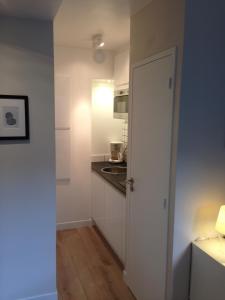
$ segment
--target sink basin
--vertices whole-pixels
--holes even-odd
[[[104,173],[117,175],[120,174],[126,174],[127,172],[127,167],[113,166],[115,167],[105,167],[100,170]]]

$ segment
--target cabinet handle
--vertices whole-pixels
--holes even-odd
[[[131,177],[131,178],[126,181],[126,185],[127,183],[130,187],[130,191],[133,192],[134,190],[134,178]]]

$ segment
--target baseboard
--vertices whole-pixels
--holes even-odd
[[[125,270],[123,270],[123,278],[124,282],[128,285],[127,278],[127,271]]]
[[[131,285],[128,280],[128,275],[126,270],[124,270],[123,273],[123,279],[128,288],[133,296],[134,299],[138,299],[137,298],[131,288]]]
[[[104,244],[111,253],[114,258],[116,261],[122,272],[123,272],[124,268],[124,265],[121,259],[118,255],[114,250],[107,239],[106,239],[104,235],[98,227],[94,220],[93,221],[93,227],[102,240]]]
[[[92,226],[93,222],[92,224],[92,219],[89,219],[85,220],[75,221],[69,222],[57,223],[57,230],[61,230],[72,229],[88,226]]]
[[[40,300],[58,300],[58,297],[57,292],[52,292],[54,293],[48,293],[40,295],[33,296],[24,298],[19,298],[16,300],[37,300],[35,299]]]

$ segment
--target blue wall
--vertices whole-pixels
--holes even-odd
[[[174,295],[173,300],[187,300],[190,258],[190,242],[200,236],[214,235],[214,226],[220,204],[225,204],[225,4],[224,0],[213,1],[207,0],[187,0],[186,8],[185,37],[181,100],[180,105],[180,117],[176,185],[174,240],[174,253],[173,257],[174,267]]]
[[[55,182],[54,127],[54,85],[53,46],[53,24],[49,21],[41,21],[8,17],[0,17],[0,94],[28,95],[29,99],[30,125],[31,138],[29,142],[0,142],[0,238],[0,300],[13,300],[45,295],[41,299],[55,300],[57,298],[56,291],[56,240],[55,236],[56,226],[55,216],[56,212],[55,205]]]

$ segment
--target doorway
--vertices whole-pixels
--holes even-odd
[[[126,187],[118,189],[107,180],[94,170],[93,163],[107,163],[110,157],[110,142],[117,140],[127,144],[127,127],[124,120],[114,119],[113,109],[114,91],[129,85],[129,58],[130,16],[129,5],[127,1],[78,0],[74,1],[64,0],[54,22],[54,31],[55,45],[54,49],[55,69],[56,127],[57,223],[57,257],[58,289],[61,299],[94,299],[98,300],[117,299],[134,299],[123,279],[124,241],[125,243],[124,231],[125,217],[122,209],[125,203],[125,195],[120,191]],[[95,81],[96,100],[95,111],[95,120],[93,120],[92,93],[92,85]],[[101,228],[98,217],[104,211],[104,229]],[[94,191],[103,192],[98,198],[93,196]],[[94,175],[99,179],[93,182]],[[93,135],[93,128],[97,132]],[[97,182],[97,188],[93,185]]]

